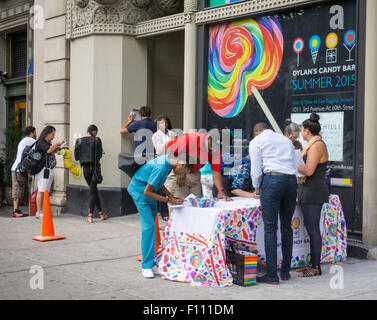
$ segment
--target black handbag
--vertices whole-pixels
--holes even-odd
[[[147,161],[154,158],[154,154],[145,154],[147,155],[138,154],[120,153],[118,156],[118,168],[128,175],[131,179],[133,176],[142,165]]]
[[[96,184],[101,184],[103,181],[103,176],[102,176],[100,163],[97,163],[97,150],[98,140],[96,137],[95,144],[95,148],[94,161],[94,165],[92,179]]]

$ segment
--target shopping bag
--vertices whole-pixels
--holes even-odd
[[[257,269],[257,261],[258,255],[250,252],[245,251],[237,250],[234,245],[230,245],[230,246],[226,251],[226,262],[232,275],[233,279],[233,283],[244,287],[256,285]]]

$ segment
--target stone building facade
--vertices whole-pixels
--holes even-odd
[[[131,136],[121,136],[118,131],[126,121],[130,111],[143,105],[152,106],[153,118],[163,113],[172,118],[173,127],[181,128],[185,131],[206,126],[207,98],[208,31],[211,25],[262,15],[293,11],[323,5],[336,4],[337,1],[288,0],[284,1],[268,0],[264,1],[254,0],[233,2],[227,1],[160,0],[35,0],[33,4],[44,8],[44,28],[33,31],[34,78],[30,104],[32,110],[30,121],[40,130],[44,125],[51,124],[57,128],[57,139],[65,139],[72,148],[76,137],[84,135],[88,125],[94,123],[99,127],[99,133],[106,153],[102,161],[104,181],[100,189],[100,195],[104,200],[104,210],[114,216],[132,213],[136,210],[124,187],[128,185],[129,179],[117,169],[117,157],[120,152],[133,152],[133,140]],[[377,149],[373,140],[373,129],[377,116],[375,106],[377,92],[374,88],[377,71],[377,40],[375,36],[377,5],[375,0],[357,0],[357,21],[365,21],[365,25],[358,25],[358,31],[366,47],[357,50],[366,54],[359,61],[360,71],[357,75],[357,104],[362,107],[362,120],[358,125],[363,135],[359,137],[355,183],[359,194],[355,195],[352,209],[361,222],[355,233],[361,235],[365,244],[377,244],[377,206],[376,169]],[[83,215],[87,213],[85,200],[87,188],[83,178],[77,179],[67,173],[59,158],[52,195],[52,203],[56,213],[67,211]],[[3,23],[2,10],[0,6],[0,33]],[[4,87],[0,85],[0,94]]]

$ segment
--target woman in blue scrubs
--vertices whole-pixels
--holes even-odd
[[[178,176],[185,179],[190,169],[188,164],[177,159],[170,158],[166,155],[161,155],[149,161],[138,170],[133,177],[127,189],[133,199],[141,218],[142,240],[142,273],[145,278],[154,278],[154,274],[158,274],[157,266],[155,263],[155,220],[158,212],[157,205],[157,201],[175,204],[182,204],[185,199],[176,198],[163,186],[171,170]],[[165,197],[156,193],[160,190],[166,195]]]

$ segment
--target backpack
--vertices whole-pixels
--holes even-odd
[[[22,152],[21,161],[17,168],[18,171],[32,175],[34,175],[40,172],[43,167],[44,162],[43,155],[41,152],[36,152],[34,148],[33,148],[37,141],[30,146],[26,146]]]

